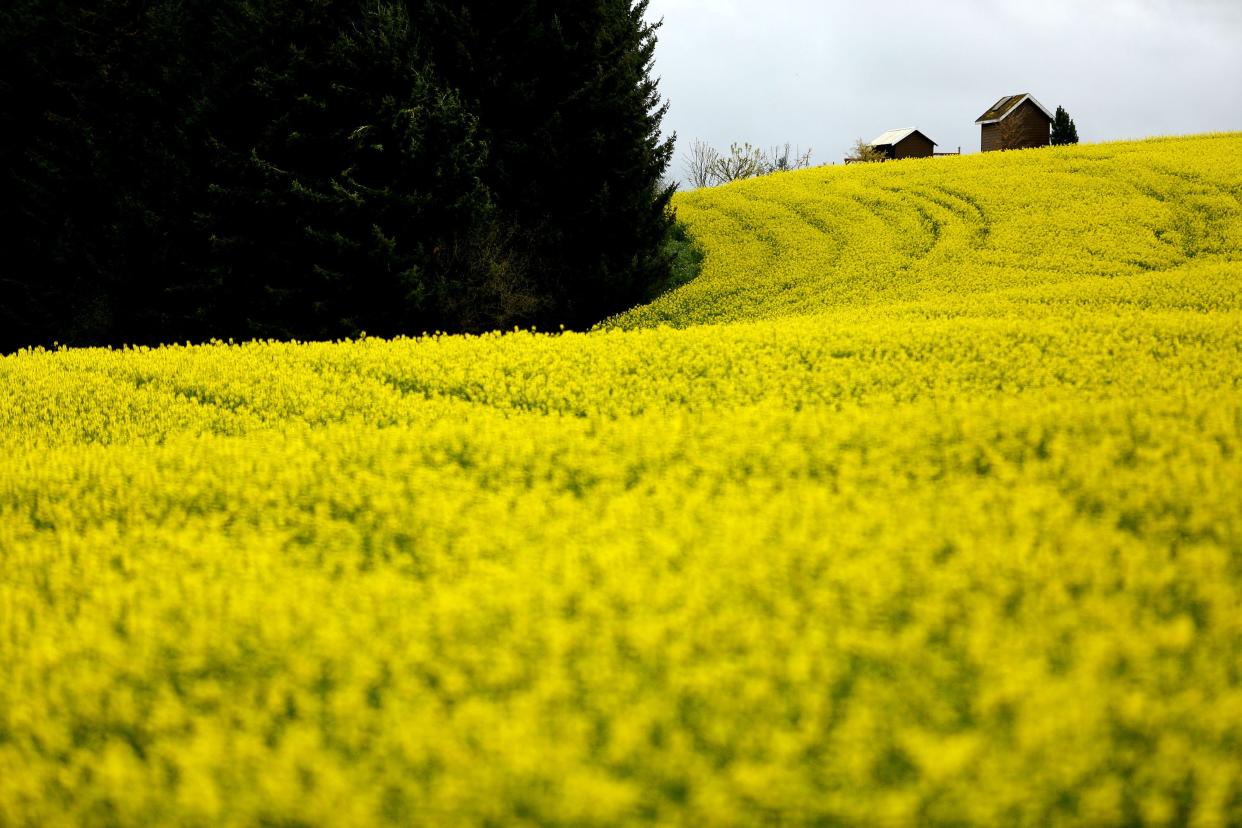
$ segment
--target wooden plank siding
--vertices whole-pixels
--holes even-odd
[[[929,157],[933,155],[935,145],[929,138],[916,131],[889,149],[890,157],[896,159],[920,157]]]
[[[1003,149],[1031,148],[1049,145],[1051,121],[1035,104],[1027,100],[1000,122],[981,125],[981,151],[985,152]],[[1013,146],[1002,146],[1002,137],[1005,130],[1014,132],[1015,138]]]

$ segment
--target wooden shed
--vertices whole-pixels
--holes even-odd
[[[1054,115],[1027,92],[1003,97],[974,122],[981,125],[981,151],[1038,147],[1049,145],[1051,125]]]
[[[876,137],[869,144],[872,148],[883,153],[890,159],[895,159],[933,156],[936,143],[915,128],[890,129]]]

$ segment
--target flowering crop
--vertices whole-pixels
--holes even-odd
[[[874,824],[1223,823],[1242,821],[1242,172],[1242,135],[1226,135],[807,170],[681,195],[677,206],[708,254],[699,279],[592,332],[31,352],[0,359],[0,824]]]

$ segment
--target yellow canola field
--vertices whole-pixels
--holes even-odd
[[[1242,807],[1242,135],[1224,135],[812,170],[681,195],[677,206],[708,254],[700,279],[591,333],[29,352],[0,359],[0,825],[625,825],[859,825],[1238,824]]]

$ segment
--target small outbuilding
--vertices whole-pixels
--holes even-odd
[[[1029,93],[1003,96],[974,123],[981,125],[981,151],[1040,147],[1049,145],[1051,125],[1055,116]]]
[[[916,128],[890,129],[877,137],[868,144],[874,149],[884,154],[890,159],[895,159],[933,156],[936,143]]]

